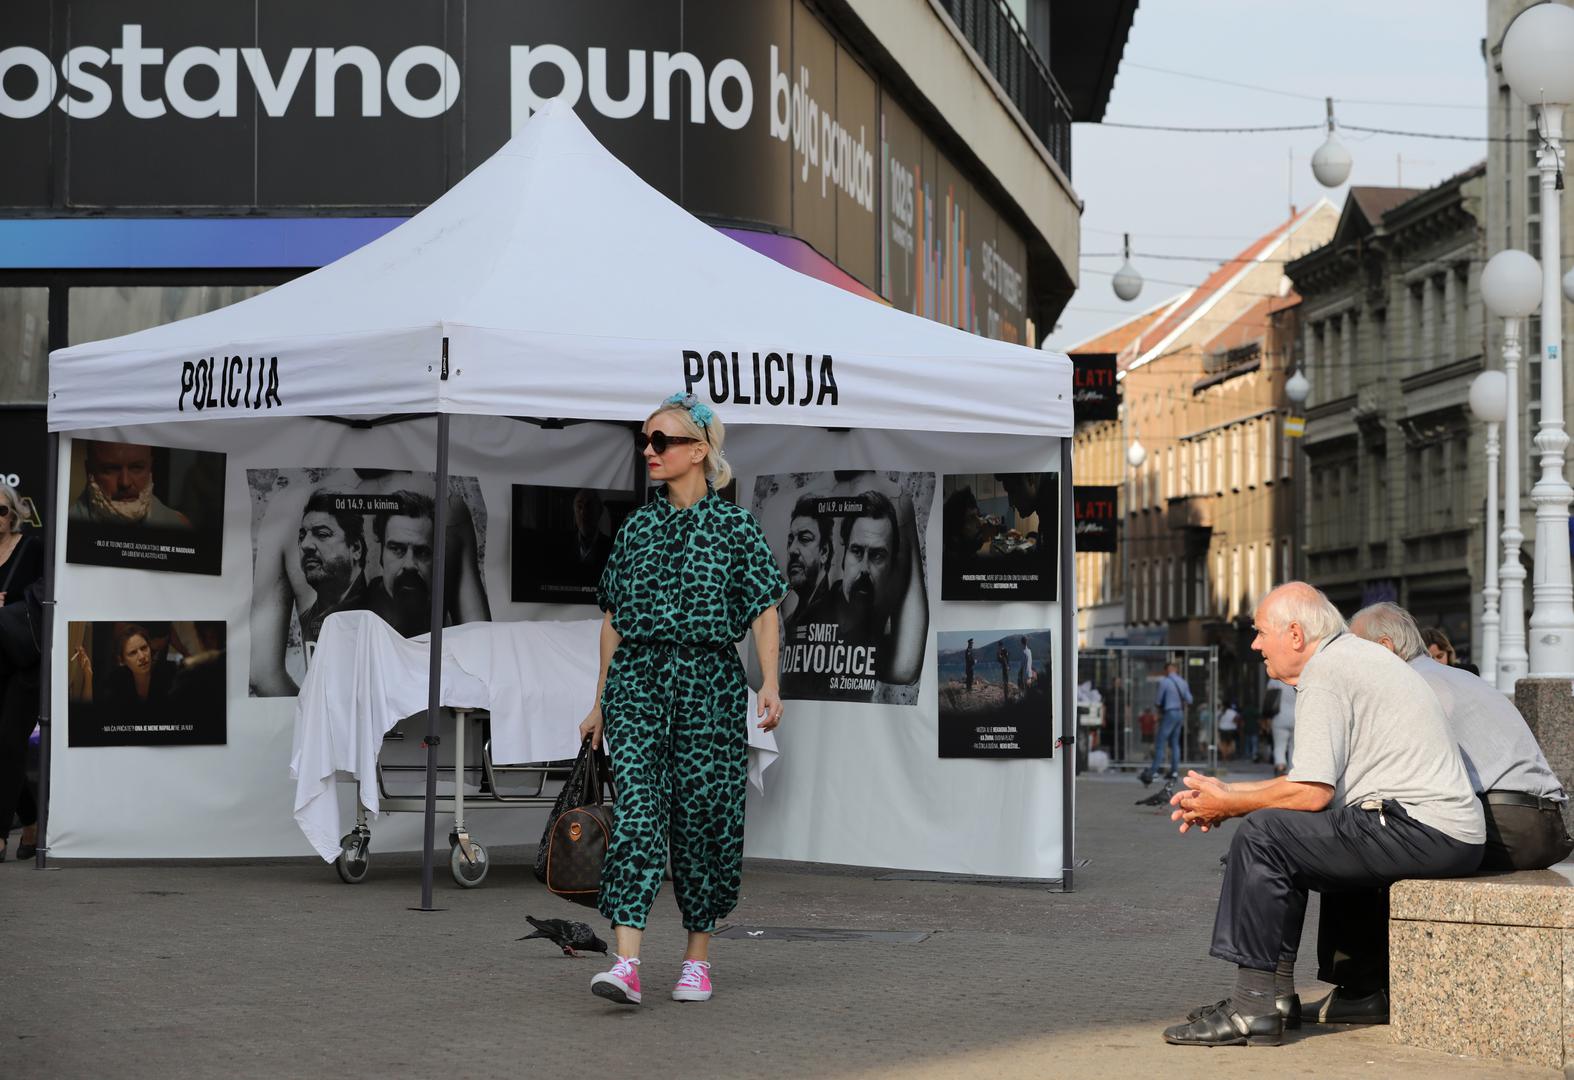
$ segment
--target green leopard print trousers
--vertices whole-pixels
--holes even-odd
[[[614,924],[644,930],[670,854],[675,895],[686,930],[707,933],[735,907],[740,891],[747,773],[747,688],[735,648],[640,644],[624,639],[612,660],[602,701],[605,731],[616,788],[613,831],[602,872],[598,909]]]

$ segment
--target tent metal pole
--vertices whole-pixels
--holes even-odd
[[[51,701],[56,579],[55,566],[58,500],[55,495],[59,472],[59,434],[51,431],[47,438],[47,460],[45,493],[39,501],[44,514],[43,528],[45,549],[43,619],[39,668],[40,694],[39,704],[40,760],[37,805],[35,868],[47,869],[47,840],[52,742]]]
[[[1063,794],[1062,845],[1063,854],[1062,887],[1065,892],[1072,892],[1075,865],[1074,826],[1077,740],[1079,735],[1076,707],[1076,689],[1078,684],[1075,609],[1075,535],[1072,457],[1072,440],[1063,436],[1060,440],[1060,520],[1059,524],[1061,633],[1064,677],[1061,685],[1062,706]]]
[[[426,751],[424,825],[424,841],[422,853],[422,895],[419,911],[439,910],[432,907],[436,804],[437,748],[440,743],[439,733],[443,618],[445,609],[446,551],[450,417],[445,411],[438,414],[434,503],[434,544],[432,569],[427,732],[424,744]],[[456,762],[455,785],[463,784],[462,762]]]

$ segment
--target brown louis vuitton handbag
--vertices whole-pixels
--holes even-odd
[[[546,842],[545,884],[552,893],[579,904],[595,906],[598,899],[602,869],[610,841],[613,824],[611,800],[616,797],[605,752],[591,749],[588,738],[582,748],[580,758],[585,767],[584,801],[559,813],[551,824]]]

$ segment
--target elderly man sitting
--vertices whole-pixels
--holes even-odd
[[[1325,893],[1382,886],[1403,878],[1460,876],[1479,865],[1485,841],[1483,816],[1444,716],[1421,676],[1390,652],[1348,633],[1341,615],[1320,591],[1295,581],[1271,591],[1255,612],[1254,649],[1263,655],[1269,675],[1297,688],[1295,763],[1287,777],[1231,785],[1192,771],[1173,801],[1181,831],[1212,828],[1230,817],[1245,817],[1233,837],[1216,916],[1211,954],[1238,965],[1234,993],[1163,1032],[1167,1042],[1186,1045],[1279,1045],[1286,1020],[1297,1023],[1299,1008],[1292,979],[1309,889]]]
[[[1352,632],[1387,648],[1422,676],[1437,698],[1459,747],[1472,787],[1483,803],[1486,843],[1480,870],[1499,871],[1541,869],[1563,860],[1574,848],[1561,814],[1568,797],[1544,757],[1526,722],[1507,696],[1467,670],[1432,660],[1424,637],[1412,616],[1397,604],[1377,603],[1359,611],[1351,621]],[[1307,1021],[1333,1023],[1385,1023],[1388,1019],[1388,896],[1385,888],[1323,896],[1318,931],[1319,979],[1336,984],[1336,991],[1304,1012]]]

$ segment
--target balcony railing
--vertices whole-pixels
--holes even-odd
[[[1042,57],[1032,45],[1026,32],[1003,0],[939,0],[949,16],[1069,180],[1071,173],[1071,111],[1069,101],[1056,83]]]

